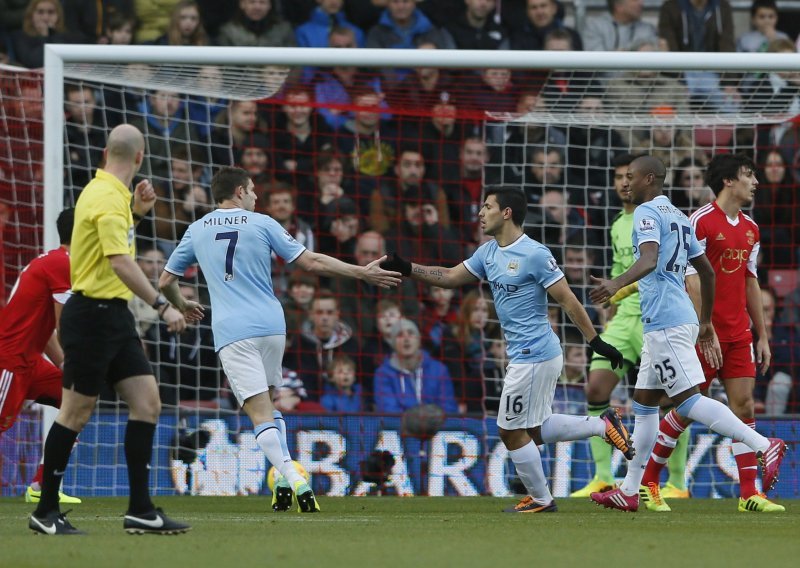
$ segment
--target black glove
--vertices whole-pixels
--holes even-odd
[[[395,252],[392,252],[387,254],[387,260],[380,263],[380,267],[385,270],[398,272],[406,277],[410,276],[412,268],[412,263],[398,256]]]
[[[624,362],[624,357],[615,347],[603,341],[601,337],[598,335],[588,343],[596,354],[608,359],[611,363],[612,369],[621,368]]]

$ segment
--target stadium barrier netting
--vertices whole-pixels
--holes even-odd
[[[138,261],[153,282],[188,225],[212,208],[208,181],[219,166],[236,164],[248,170],[257,186],[257,211],[271,214],[306,247],[363,265],[390,249],[424,264],[455,265],[483,242],[476,220],[486,184],[523,186],[529,201],[525,232],[550,247],[599,330],[606,323],[606,309],[588,303],[589,274],[608,274],[612,256],[608,230],[621,205],[614,188],[613,160],[624,153],[651,153],[668,165],[667,192],[687,214],[714,198],[701,179],[708,157],[719,152],[746,152],[758,164],[760,185],[751,214],[761,226],[763,284],[773,289],[776,309],[772,319],[776,372],[758,379],[757,396],[770,416],[797,413],[798,237],[798,129],[792,118],[796,98],[770,89],[770,71],[681,74],[673,68],[621,65],[618,69],[505,67],[505,55],[475,70],[449,63],[425,66],[411,57],[405,67],[374,65],[369,58],[319,61],[320,67],[277,65],[265,49],[260,64],[157,63],[134,52],[113,62],[81,60],[64,64],[57,116],[63,148],[45,146],[42,74],[9,67],[0,67],[0,214],[5,295],[26,263],[45,250],[58,208],[72,206],[100,163],[107,134],[117,123],[133,123],[146,135],[146,157],[141,175],[152,180],[160,200],[137,230]],[[324,494],[510,494],[514,475],[494,426],[505,364],[505,347],[486,284],[449,292],[408,283],[392,293],[303,273],[276,258],[272,268],[275,291],[284,304],[288,331],[284,383],[276,392],[278,407],[288,414],[292,452],[314,477],[315,489]],[[158,493],[243,494],[266,492],[264,456],[255,447],[247,418],[238,411],[214,352],[208,318],[179,337],[166,332],[151,308],[135,300],[130,303],[160,385],[164,405],[153,466]],[[75,454],[65,485],[79,494],[109,495],[126,492],[121,426],[127,413],[112,392],[105,392]],[[694,427],[688,479],[694,495],[726,496],[735,473],[728,442]],[[2,439],[2,494],[20,494],[39,458],[38,410],[34,404]],[[557,412],[584,413],[588,354],[578,333],[552,305],[550,321],[565,346],[565,368],[554,405]],[[588,445],[582,442],[548,447],[547,458],[555,494],[562,497],[583,484],[589,475]],[[415,323],[425,354],[420,368],[401,372],[389,329],[402,316]],[[372,451],[390,451],[397,460],[387,487],[362,482]],[[426,399],[412,391],[389,397],[388,377],[405,374],[408,383],[436,382]],[[181,281],[183,293],[209,304],[202,273],[194,270]],[[800,494],[794,453],[786,463],[782,496]],[[791,419],[763,422],[790,441],[797,441],[797,423]],[[436,402],[446,418],[433,410],[403,419],[403,410],[420,402]],[[628,410],[633,375],[613,393],[614,403]],[[615,471],[624,476],[624,460],[615,452]],[[58,164],[57,176],[46,168],[47,158]]]

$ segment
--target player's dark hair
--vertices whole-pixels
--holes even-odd
[[[527,211],[527,199],[524,192],[521,188],[509,186],[490,186],[485,189],[485,196],[487,199],[490,195],[494,195],[500,209],[510,208],[512,211],[512,221],[516,226],[521,227],[525,219]]]
[[[777,15],[778,9],[775,0],[754,0],[751,6],[750,13],[751,17],[754,17],[759,9],[772,9]]]
[[[62,210],[56,221],[60,244],[65,245],[70,245],[74,223],[74,208],[67,208]]]
[[[221,168],[213,177],[211,183],[211,191],[215,202],[219,203],[234,196],[237,187],[242,186],[246,188],[250,179],[249,173],[245,170],[241,168],[225,166]]]
[[[724,184],[725,180],[734,180],[739,178],[740,168],[745,167],[755,171],[755,166],[751,159],[743,154],[717,154],[712,159],[708,165],[704,177],[704,181],[716,196],[724,189]]]
[[[638,156],[633,154],[627,153],[622,153],[624,154],[617,155],[612,159],[611,164],[612,168],[615,169],[621,167],[630,165]]]

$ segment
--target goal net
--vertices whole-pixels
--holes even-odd
[[[213,208],[208,183],[218,167],[237,164],[250,172],[258,191],[257,211],[272,215],[307,248],[364,265],[390,249],[421,263],[451,266],[468,257],[484,240],[476,221],[485,185],[506,184],[523,187],[529,200],[525,233],[550,247],[598,330],[608,321],[608,310],[588,301],[589,275],[608,275],[613,258],[609,228],[622,206],[614,185],[614,168],[626,154],[652,153],[668,165],[667,192],[687,214],[714,198],[702,180],[703,165],[717,152],[745,152],[758,163],[760,187],[752,214],[761,227],[761,280],[774,290],[773,333],[783,348],[770,376],[759,378],[757,396],[771,416],[760,421],[763,430],[796,441],[798,422],[782,416],[799,411],[794,393],[784,380],[797,372],[792,325],[796,325],[797,224],[797,98],[772,88],[775,76],[793,85],[796,62],[780,56],[674,58],[669,54],[475,53],[434,51],[189,49],[48,47],[46,75],[9,67],[0,68],[0,220],[3,224],[3,283],[6,296],[18,273],[34,256],[55,245],[55,217],[63,206],[72,206],[100,163],[107,134],[117,123],[133,123],[146,135],[146,157],[140,176],[153,180],[159,202],[137,229],[138,262],[153,283],[188,225]],[[451,292],[406,283],[391,294],[348,281],[315,278],[275,258],[272,279],[285,310],[288,332],[283,382],[275,403],[286,414],[292,455],[307,469],[318,494],[510,495],[519,488],[495,424],[505,366],[505,348],[487,282]],[[135,300],[130,304],[160,385],[163,407],[153,459],[152,485],[158,494],[267,494],[267,463],[232,395],[213,349],[209,319],[180,336],[169,334],[149,307]],[[65,482],[66,491],[86,495],[114,495],[128,492],[122,446],[127,408],[106,391],[75,452]],[[687,475],[694,496],[736,495],[730,441],[694,426]],[[556,390],[554,411],[584,415],[588,354],[581,336],[554,304],[549,318],[565,349],[565,370]],[[38,407],[34,404],[3,437],[2,492],[20,494],[39,458]],[[588,442],[548,445],[543,453],[555,496],[566,496],[590,479],[593,467]],[[209,305],[203,274],[194,269],[181,282],[181,292]],[[611,401],[625,411],[630,405],[632,379],[616,388]],[[614,474],[624,476],[624,459],[614,453]],[[796,497],[800,489],[795,479],[780,490]],[[379,458],[384,449],[394,456],[394,469]]]

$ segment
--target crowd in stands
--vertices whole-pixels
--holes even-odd
[[[65,204],[73,204],[99,164],[108,131],[122,122],[134,123],[146,136],[147,157],[141,174],[153,180],[160,201],[137,229],[139,263],[154,283],[187,226],[213,208],[208,182],[218,166],[235,164],[248,170],[258,189],[257,211],[271,215],[304,246],[364,266],[391,250],[423,264],[453,266],[484,241],[476,222],[484,183],[523,186],[529,202],[525,233],[551,248],[598,330],[604,325],[606,310],[589,302],[590,274],[603,275],[611,264],[607,229],[620,209],[612,178],[614,157],[645,152],[661,158],[671,171],[667,189],[673,202],[688,214],[714,198],[701,176],[712,152],[748,152],[760,168],[753,216],[761,228],[762,265],[788,277],[800,263],[800,132],[796,123],[712,130],[671,125],[670,118],[703,107],[720,113],[747,112],[755,104],[800,116],[800,73],[758,73],[733,79],[708,72],[663,73],[644,70],[605,74],[484,70],[330,68],[293,70],[281,91],[266,101],[226,100],[217,87],[226,70],[208,65],[197,70],[197,80],[217,95],[209,97],[71,81],[65,87]],[[41,67],[46,43],[263,46],[413,49],[700,51],[797,52],[794,39],[779,29],[775,0],[753,0],[752,29],[736,35],[729,0],[665,1],[654,23],[643,17],[643,0],[609,0],[607,13],[589,17],[580,31],[564,25],[564,6],[556,0],[128,0],[0,0],[0,48],[6,61],[30,68]],[[435,403],[451,415],[497,412],[506,354],[489,291],[478,286],[454,292],[407,281],[396,290],[383,290],[354,280],[320,279],[295,269],[273,258],[274,289],[284,305],[288,330],[284,382],[276,392],[276,407],[287,412],[402,412],[418,404]],[[179,337],[168,333],[152,309],[135,300],[130,304],[158,373],[164,402],[213,408],[230,406],[207,320]],[[29,199],[42,183],[42,86],[31,76],[4,91],[0,137],[0,181],[3,202]],[[800,288],[773,290],[769,270],[761,270],[775,361],[768,377],[759,378],[759,401],[770,414],[800,410],[797,376],[800,363]],[[555,402],[565,412],[583,412],[587,353],[582,340],[554,307],[550,321],[565,344],[565,369]],[[486,111],[521,115],[555,106],[589,114],[632,112],[664,119],[662,124],[621,128],[596,124],[512,123],[487,119]],[[208,302],[201,273],[183,278],[181,294]],[[614,395],[621,405],[628,399],[624,388]]]

